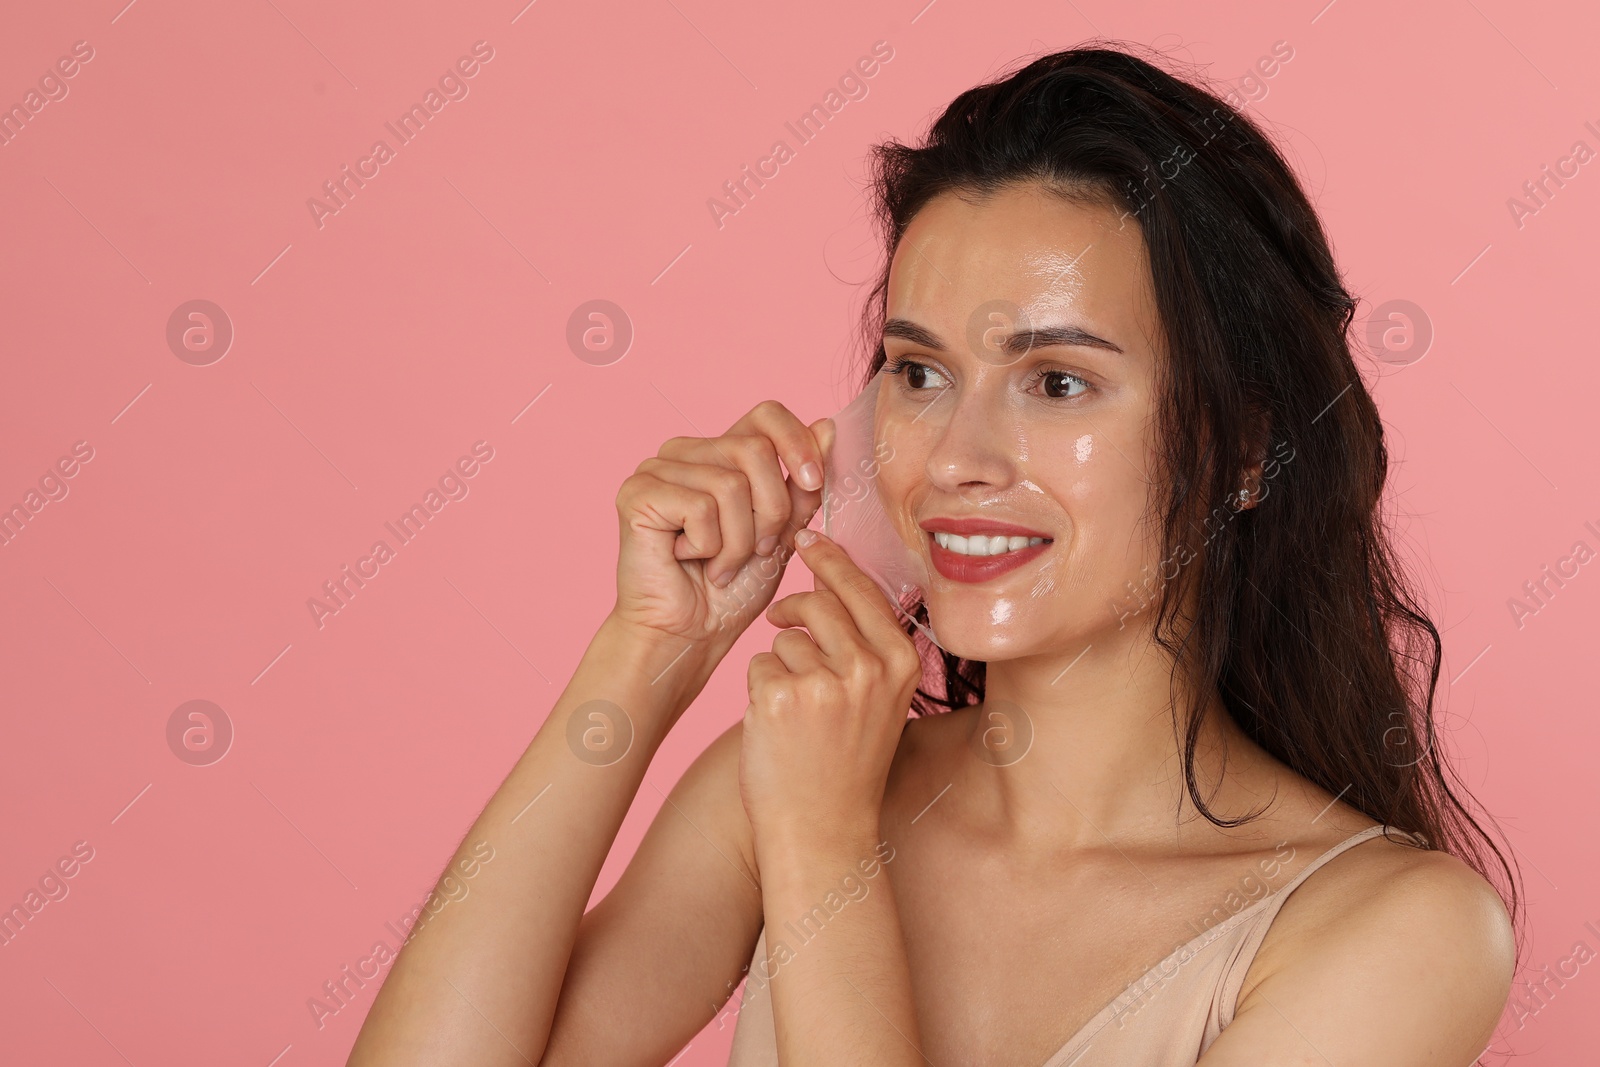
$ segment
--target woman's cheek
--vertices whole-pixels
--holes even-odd
[[[1058,499],[1099,508],[1115,505],[1115,494],[1123,490],[1116,483],[1122,478],[1116,464],[1127,465],[1099,434],[1087,433],[1074,437],[1054,454],[1068,457],[1069,463],[1060,466],[1058,476],[1045,483]]]
[[[1061,534],[1069,543],[1073,569],[1081,569],[1074,582],[1079,588],[1092,587],[1100,592],[1122,589],[1126,581],[1137,576],[1155,546],[1142,521],[1148,502],[1149,487],[1127,456],[1117,451],[1102,435],[1090,433],[1076,436],[1063,451],[1073,459],[1041,487],[1064,506],[1067,523]]]

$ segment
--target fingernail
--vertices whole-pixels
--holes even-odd
[[[822,472],[814,462],[808,462],[802,465],[799,474],[799,479],[803,487],[809,490],[821,489],[823,482]]]
[[[762,556],[766,557],[771,555],[775,549],[778,543],[778,539],[777,535],[769,535],[761,539],[757,546],[757,553]]]
[[[795,542],[798,547],[807,547],[817,540],[818,536],[814,530],[807,528],[797,532],[795,536]]]
[[[714,585],[720,588],[726,586],[731,579],[732,575],[732,571],[725,571],[711,577]]]

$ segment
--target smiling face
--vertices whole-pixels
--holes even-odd
[[[944,649],[986,663],[1037,654],[1068,654],[1149,625],[1160,555],[1158,527],[1144,520],[1155,490],[1159,320],[1140,228],[1111,207],[1067,201],[1034,185],[1016,185],[975,205],[947,192],[933,199],[909,224],[890,266],[884,343],[887,358],[876,407],[876,437],[894,451],[878,482],[879,496],[901,536],[926,561],[928,617]]]

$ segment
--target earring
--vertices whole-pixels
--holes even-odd
[[[1244,504],[1248,502],[1250,495],[1250,491],[1247,487],[1240,490],[1239,497],[1240,503]]]

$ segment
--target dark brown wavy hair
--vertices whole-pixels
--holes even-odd
[[[872,209],[889,254],[862,311],[867,383],[883,366],[889,263],[912,218],[934,197],[949,192],[975,202],[1016,183],[1037,183],[1072,202],[1105,204],[1137,222],[1146,245],[1165,339],[1157,433],[1166,497],[1160,518],[1164,561],[1189,561],[1148,587],[1154,638],[1190,681],[1194,695],[1182,748],[1187,792],[1202,815],[1218,826],[1237,826],[1261,814],[1219,819],[1198,792],[1193,763],[1205,699],[1213,688],[1241,729],[1278,760],[1378,822],[1423,835],[1430,846],[1460,857],[1501,892],[1521,939],[1519,877],[1455,793],[1471,797],[1437,747],[1433,713],[1441,656],[1441,639],[1397,557],[1380,503],[1389,464],[1382,421],[1351,354],[1350,331],[1358,303],[1344,285],[1318,217],[1284,158],[1258,127],[1190,72],[1180,79],[1118,41],[1038,57],[1005,77],[959,94],[915,147],[891,141],[873,146],[870,159]],[[943,684],[917,689],[913,710],[921,716],[982,701],[986,666],[933,647],[908,621],[906,628]],[[1271,489],[1255,508],[1238,511],[1236,491],[1251,464],[1265,458]]]

